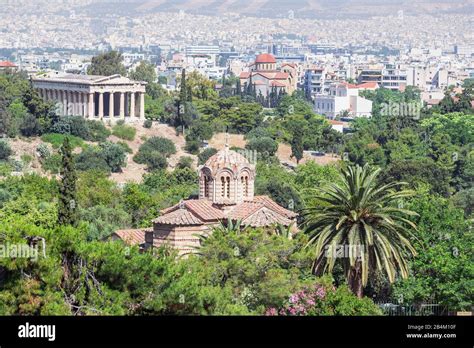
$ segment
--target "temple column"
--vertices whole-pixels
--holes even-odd
[[[110,92],[109,95],[109,117],[112,118],[114,117],[114,92]]]
[[[104,102],[103,97],[104,93],[102,92],[103,91],[99,92],[99,106],[98,115],[99,119],[103,119],[104,115]]]
[[[88,93],[88,112],[87,114],[88,118],[94,118],[95,116],[94,96],[94,93]]]
[[[78,98],[78,110],[79,114],[81,117],[85,117],[85,113],[84,100],[84,96],[83,92],[77,92]]]
[[[131,93],[125,92],[125,117],[130,116],[130,103],[129,94]]]
[[[140,93],[140,114],[139,116],[141,120],[145,120],[145,93],[141,92]]]
[[[71,108],[72,110],[71,114],[75,116],[79,115],[78,114],[78,94],[76,91],[72,91],[71,94],[71,98],[72,104]]]
[[[76,111],[77,115],[82,117],[83,116],[82,111],[83,110],[82,105],[82,97],[81,92],[75,92],[76,98]]]
[[[120,119],[124,119],[125,117],[125,94],[124,92],[120,92],[120,108],[119,113]]]
[[[63,107],[63,116],[67,116],[67,109],[68,105],[67,96],[67,92],[64,90],[61,91],[61,92]]]
[[[135,117],[135,93],[133,92],[129,95],[131,96],[130,107],[130,117],[133,118]]]

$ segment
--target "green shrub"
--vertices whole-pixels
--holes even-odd
[[[150,153],[149,154],[146,162],[148,170],[152,171],[155,170],[166,169],[168,165],[167,160],[163,155],[155,151]]]
[[[55,133],[47,133],[49,134],[44,134],[41,138],[42,141],[52,144],[53,148],[58,149],[61,147],[64,141],[65,137],[69,137],[70,142],[71,146],[73,149],[77,147],[84,147],[84,141],[80,138],[72,135],[68,135]]]
[[[151,153],[156,152],[164,157],[168,157],[176,152],[176,148],[174,144],[171,140],[165,138],[159,137],[153,137],[145,141],[145,143],[141,145],[138,152],[134,157],[134,161],[141,164],[148,164],[148,159],[151,155]]]
[[[53,154],[43,159],[41,162],[43,170],[48,171],[54,174],[59,173],[60,169],[62,165],[62,156],[59,154]]]
[[[112,134],[116,136],[121,139],[131,141],[135,139],[136,131],[136,129],[130,126],[122,124],[116,124],[113,128]]]
[[[87,139],[85,139],[85,140],[97,142],[104,142],[111,135],[111,131],[107,129],[103,123],[103,122],[98,121],[94,120],[87,120],[87,126],[89,130],[89,134]]]
[[[77,156],[76,155],[75,161],[77,170],[82,171],[95,170],[110,173],[111,170],[106,160],[99,149],[93,147],[89,147]]]
[[[20,131],[22,135],[27,137],[40,135],[41,134],[43,130],[38,120],[35,116],[31,114],[27,114],[26,116],[21,123],[20,127]]]
[[[112,172],[120,172],[125,164],[125,160],[126,156],[123,147],[117,144],[109,142],[104,142],[99,145],[100,149],[100,153],[105,160],[109,167]]]
[[[246,146],[247,149],[257,151],[258,154],[264,158],[271,157],[269,156],[274,156],[276,152],[278,149],[278,144],[276,141],[269,137],[263,137],[259,138],[253,138],[249,140]]]
[[[56,133],[66,135],[70,135],[75,136],[87,141],[101,142],[106,140],[111,133],[105,126],[102,122],[94,120],[88,120],[81,117],[75,116],[60,117],[49,129],[49,133]]]
[[[12,151],[9,145],[6,141],[0,141],[0,160],[8,160],[8,158],[12,155]]]
[[[256,127],[247,133],[244,138],[247,140],[249,140],[255,138],[270,137],[271,135],[268,129],[261,127]]]
[[[207,148],[201,152],[198,156],[199,164],[203,164],[212,156],[217,153],[217,150],[214,148]]]
[[[38,153],[40,158],[43,159],[48,158],[50,155],[51,157],[51,152],[49,148],[45,143],[42,143],[37,146],[36,150]]]
[[[193,154],[198,154],[200,147],[200,142],[196,140],[192,140],[190,141],[186,141],[185,150],[190,153]]]
[[[33,157],[31,155],[27,154],[22,154],[21,157],[22,162],[25,164],[29,164],[33,161]]]
[[[109,142],[105,142],[96,147],[89,147],[76,157],[76,167],[78,170],[85,171],[97,169],[98,171],[109,172],[120,172],[125,163],[126,156],[123,147],[117,144]]]
[[[146,121],[145,119],[143,126],[146,128],[151,128],[153,123],[151,120],[147,119]]]
[[[0,162],[0,176],[6,176],[10,175],[13,169],[11,165],[12,164],[10,164],[6,162]]]
[[[89,129],[85,119],[81,117],[77,116],[69,116],[65,117],[61,117],[50,127],[49,132],[51,133],[55,133],[67,135],[71,135],[76,136],[83,139],[89,139],[90,135]]]
[[[133,151],[128,144],[123,141],[119,141],[118,140],[117,145],[121,146],[126,153],[132,154],[133,152]]]
[[[188,168],[192,168],[193,163],[193,159],[191,157],[187,156],[181,156],[177,165],[177,168],[181,169]]]

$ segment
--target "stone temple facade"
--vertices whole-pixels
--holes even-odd
[[[95,120],[102,120],[114,122],[119,120],[130,121],[141,121],[145,120],[145,92],[146,82],[138,81],[134,81],[120,75],[103,76],[87,75],[64,74],[60,75],[55,74],[32,77],[32,82],[33,86],[44,100],[56,102],[59,114],[63,116],[81,116],[88,119]]]
[[[227,147],[214,155],[199,169],[199,199],[184,200],[174,206],[162,210],[160,216],[154,220],[152,228],[135,230],[123,230],[117,231],[112,235],[112,239],[120,239],[129,244],[137,244],[145,249],[165,245],[169,245],[177,249],[181,255],[194,252],[199,245],[200,241],[199,236],[210,233],[213,227],[221,223],[225,224],[230,220],[235,222],[240,221],[242,226],[259,227],[267,227],[279,224],[284,226],[291,227],[296,233],[296,220],[297,214],[280,206],[267,196],[254,196],[255,168],[243,155],[231,150]]]

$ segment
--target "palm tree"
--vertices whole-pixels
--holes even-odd
[[[397,271],[404,278],[408,277],[407,257],[417,255],[408,238],[416,228],[415,224],[409,220],[406,216],[417,216],[417,213],[401,208],[398,203],[404,198],[412,195],[412,191],[406,190],[395,190],[406,183],[391,183],[383,185],[376,181],[381,169],[373,169],[366,164],[363,168],[359,166],[351,166],[340,171],[340,184],[332,183],[320,190],[318,194],[314,197],[318,203],[305,210],[303,214],[305,218],[305,232],[309,234],[310,239],[307,245],[316,247],[316,256],[313,266],[313,272],[318,275],[327,272],[332,272],[337,259],[341,257],[340,251],[346,251],[342,261],[349,287],[358,297],[362,297],[363,288],[367,285],[369,273],[376,271],[387,273],[389,281],[393,284]]]

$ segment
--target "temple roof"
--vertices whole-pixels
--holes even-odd
[[[135,84],[139,84],[146,85],[146,82],[140,81],[136,81],[132,80],[127,77],[122,76],[118,74],[108,76],[92,75],[66,74],[61,73],[59,74],[54,74],[50,73],[45,75],[37,76],[32,77],[33,81],[37,81],[39,82],[43,81],[48,82],[62,82],[75,84],[96,85],[106,84],[109,85]]]

